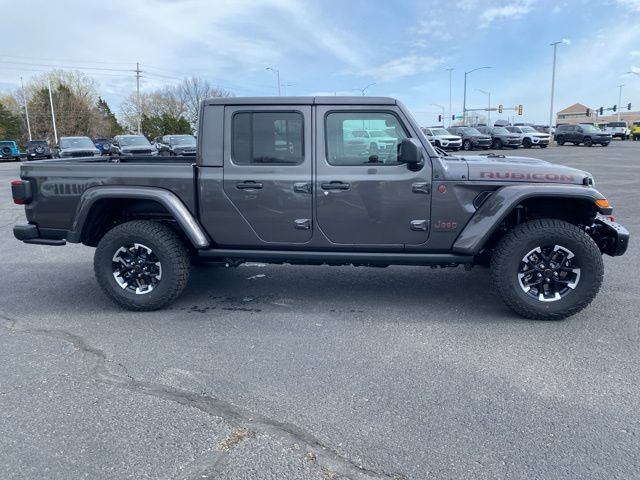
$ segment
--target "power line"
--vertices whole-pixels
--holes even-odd
[[[13,64],[14,65],[36,66],[43,67],[57,68],[80,69],[102,71],[127,72],[132,72],[132,69],[120,69],[108,68],[90,67],[82,66],[60,65],[46,64],[26,62],[8,61],[4,60],[0,60],[1,63]]]

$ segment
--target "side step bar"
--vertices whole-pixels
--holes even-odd
[[[210,249],[197,251],[199,256],[214,261],[220,261],[237,264],[249,261],[269,263],[321,264],[398,265],[431,265],[452,266],[462,264],[473,264],[474,256],[458,255],[443,253],[428,254],[416,253],[389,253],[355,252],[281,250]]]

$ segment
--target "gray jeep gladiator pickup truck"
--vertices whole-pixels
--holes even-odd
[[[95,248],[94,273],[105,294],[122,307],[133,310],[155,310],[175,300],[187,284],[191,262],[204,260],[230,267],[249,261],[272,263],[377,266],[418,265],[443,267],[489,265],[495,287],[508,306],[524,317],[539,319],[561,319],[584,309],[595,297],[603,280],[603,255],[620,256],[627,250],[629,233],[611,218],[612,210],[604,196],[594,188],[594,180],[587,172],[530,158],[496,155],[450,156],[433,148],[405,107],[394,99],[370,97],[317,97],[233,98],[206,100],[201,105],[197,155],[195,160],[181,157],[98,157],[37,161],[22,165],[20,179],[12,182],[13,201],[24,205],[28,224],[14,226],[14,237],[27,243],[46,245],[81,243]],[[396,141],[388,148],[371,151],[354,142],[353,130],[381,130]]]

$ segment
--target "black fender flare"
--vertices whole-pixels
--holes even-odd
[[[82,239],[82,234],[87,219],[92,208],[97,201],[105,199],[140,199],[157,201],[171,214],[195,248],[207,248],[210,244],[210,240],[196,219],[177,195],[170,191],[159,188],[149,187],[123,186],[96,186],[88,189],[82,194],[75,213],[71,229],[68,233],[67,240],[72,243],[79,243]]]
[[[578,185],[528,184],[502,187],[492,193],[471,218],[465,227],[455,240],[452,250],[454,254],[471,255],[477,255],[491,236],[514,208],[523,201],[534,198],[554,198],[559,200],[571,198],[588,201],[593,204],[594,210],[604,215],[608,215],[612,213],[612,208],[600,208],[594,203],[597,200],[606,198],[594,188]]]

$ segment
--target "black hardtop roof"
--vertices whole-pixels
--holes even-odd
[[[394,99],[389,97],[351,96],[319,96],[315,97],[311,96],[301,97],[283,97],[272,96],[268,97],[218,97],[205,100],[205,105],[395,105],[399,103]]]

